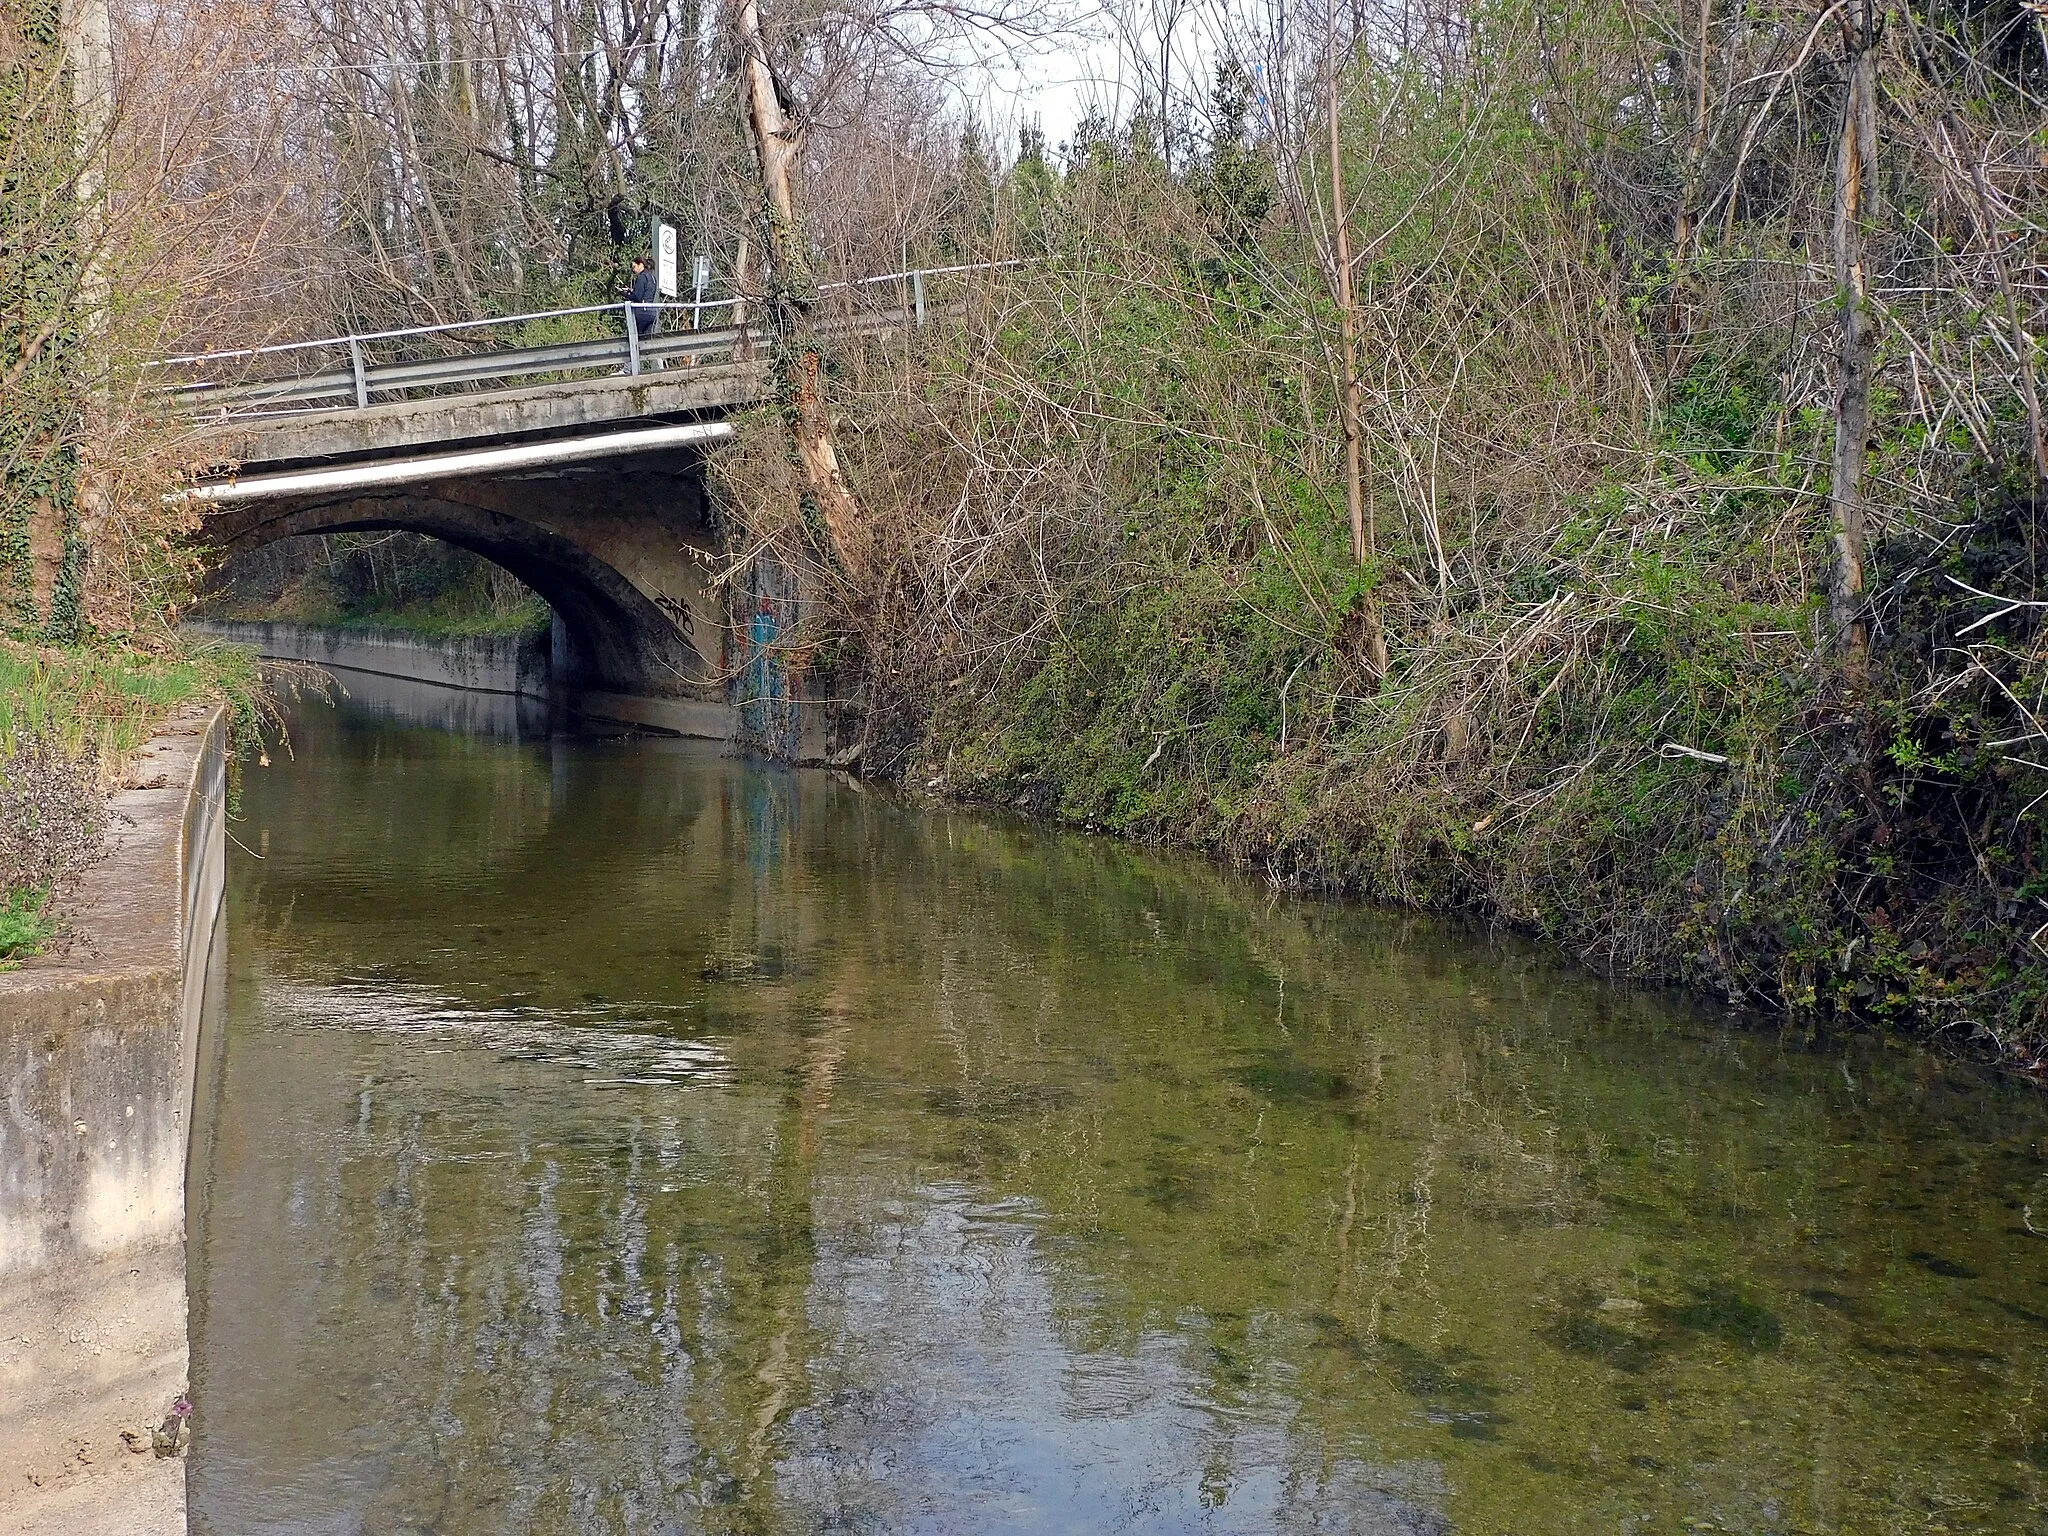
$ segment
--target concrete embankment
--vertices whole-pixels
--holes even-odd
[[[185,625],[191,631],[249,646],[266,658],[302,661],[323,667],[363,672],[473,691],[542,696],[548,692],[551,664],[549,636],[508,634],[460,637],[411,636],[394,632],[319,628],[288,623],[194,620]]]
[[[212,707],[179,716],[136,757],[126,787],[111,800],[108,846],[68,906],[74,933],[58,953],[0,977],[0,1216],[0,1532],[181,1533],[185,1528],[184,1460],[154,1455],[151,1437],[187,1384],[186,1175],[201,1049],[200,1017],[224,881],[226,711]]]

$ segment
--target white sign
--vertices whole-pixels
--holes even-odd
[[[660,296],[674,299],[678,294],[678,230],[664,222],[655,221],[656,269]]]

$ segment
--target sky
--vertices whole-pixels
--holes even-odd
[[[1175,7],[1174,95],[1181,98],[1188,83],[1205,85],[1219,51],[1216,40],[1221,34],[1222,0],[1147,0],[1116,8],[1106,4],[1074,8],[1057,34],[1001,60],[1001,42],[991,39],[988,63],[965,70],[954,86],[964,106],[997,132],[998,139],[1013,151],[1019,127],[1035,121],[1052,147],[1070,140],[1076,126],[1093,110],[1117,120],[1127,115],[1138,102],[1156,65],[1140,68],[1134,57],[1157,61],[1159,32],[1158,11]]]

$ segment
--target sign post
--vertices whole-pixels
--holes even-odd
[[[692,329],[701,329],[701,315],[704,293],[709,284],[710,274],[710,260],[707,254],[700,252],[694,255],[694,304],[692,322]]]
[[[678,296],[678,234],[675,227],[657,219],[654,225],[655,264],[659,294],[664,298],[673,299]]]

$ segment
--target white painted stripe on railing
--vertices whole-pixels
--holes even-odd
[[[731,438],[735,429],[727,422],[660,426],[594,436],[458,452],[316,470],[277,473],[196,486],[166,495],[166,501],[197,501],[220,504],[275,497],[412,484],[467,475],[618,456]]]

